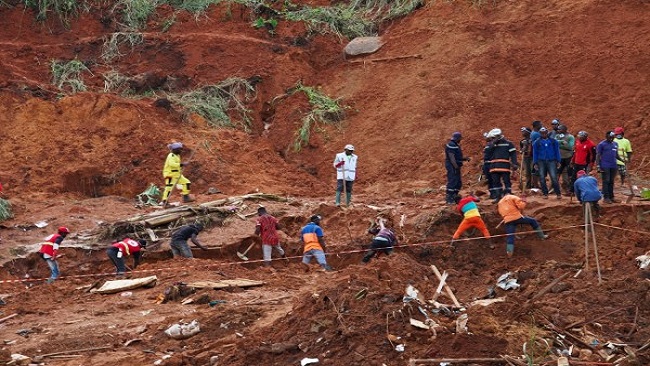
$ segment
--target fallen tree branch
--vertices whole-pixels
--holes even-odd
[[[528,302],[531,302],[542,296],[552,289],[555,285],[570,276],[570,272],[568,272],[557,278],[548,285],[545,287],[530,299],[529,298]]]
[[[18,313],[13,313],[15,314],[12,314],[8,316],[1,318],[0,319],[0,323],[2,323],[18,315]]]
[[[111,349],[114,347],[112,346],[103,346],[99,347],[95,347],[80,349],[70,350],[51,353],[48,354],[38,355],[34,357],[34,360],[39,360],[46,357],[56,356],[61,355],[68,354],[72,354],[80,352],[86,352],[103,350],[107,349]]]

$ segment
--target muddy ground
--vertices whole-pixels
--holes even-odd
[[[647,1],[495,1],[477,8],[464,1],[429,2],[408,16],[380,25],[385,45],[373,55],[345,59],[341,52],[347,41],[332,35],[307,35],[304,24],[280,21],[275,34],[251,27],[254,16],[243,6],[212,5],[203,18],[162,6],[148,21],[143,42],[111,63],[101,59],[103,39],[121,29],[101,5],[63,25],[56,18],[36,23],[33,13],[14,1],[0,2],[0,168],[3,197],[11,202],[15,217],[1,223],[0,318],[1,361],[19,353],[45,365],[148,365],[160,360],[162,365],[298,365],[303,358],[317,358],[326,365],[407,365],[410,359],[507,358],[492,365],[557,364],[557,356],[566,355],[572,364],[650,365],[650,273],[639,269],[635,258],[650,251],[648,204],[637,197],[625,204],[629,185],[616,185],[617,204],[604,205],[595,229],[602,280],[598,280],[593,251],[586,269],[582,207],[567,197],[558,201],[531,195],[526,213],[539,219],[551,238],[543,241],[527,233],[518,234],[515,257],[508,259],[496,208],[485,199],[479,207],[495,238],[448,243],[461,218],[444,200],[443,144],[455,129],[464,132],[463,149],[473,160],[463,168],[464,192],[485,190],[477,181],[485,131],[498,126],[516,143],[521,126],[560,117],[573,133],[586,129],[595,143],[609,130],[621,124],[635,147],[630,171],[634,186],[650,187],[647,148],[649,56],[642,47],[650,42]],[[132,278],[157,275],[157,286],[108,295],[87,292],[90,287],[114,278],[105,250],[114,238],[88,239],[87,235],[118,221],[157,209],[135,207],[133,198],[151,183],[162,185],[160,173],[168,142],[179,140],[195,151],[187,171],[198,203],[259,191],[286,197],[288,202],[247,202],[240,214],[253,214],[257,203],[263,203],[284,225],[283,243],[291,259],[274,261],[272,269],[260,268],[261,249],[255,246],[245,263],[235,254],[253,240],[254,217],[231,216],[211,226],[199,237],[214,249],[195,252],[196,260],[172,260],[164,234],[159,248],[149,250]],[[247,102],[252,121],[250,130],[212,128],[204,119],[158,102],[163,92],[188,90],[232,77],[259,77],[254,98]],[[346,104],[345,117],[339,124],[314,126],[309,143],[300,152],[292,149],[296,131],[310,107],[304,95],[287,96],[270,112],[265,104],[300,82],[318,88]],[[334,273],[302,269],[297,234],[312,214],[321,213]],[[333,156],[351,142],[361,159],[352,208],[338,208],[333,204]],[[365,231],[378,213],[390,217],[397,227],[401,246],[392,255],[361,264],[360,259],[371,238]],[[43,284],[47,269],[33,246],[62,224],[73,230],[62,246],[62,278],[51,285]],[[88,91],[69,96],[51,85],[50,61],[76,58],[91,68],[85,79]],[[237,278],[265,281],[263,286],[222,290],[203,289],[160,304],[160,297],[176,284]],[[143,81],[139,97],[103,92],[103,75],[111,69]],[[441,308],[429,303],[439,283],[430,266],[448,272],[448,284],[462,306],[457,309],[444,290],[438,299]],[[198,320],[201,332],[185,340],[169,339],[163,331],[173,324]],[[521,286],[507,291],[495,287],[498,278],[509,271]],[[434,332],[409,325],[410,317],[425,322],[428,315],[437,325]],[[407,286],[418,289],[423,299],[404,302]],[[504,300],[484,307],[472,302],[494,296]],[[467,314],[467,332],[456,325]],[[173,13],[176,23],[161,31]],[[181,304],[188,296],[196,302]]]

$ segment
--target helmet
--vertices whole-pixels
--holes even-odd
[[[559,119],[553,119],[552,122],[553,125],[559,125],[561,123]]]
[[[67,227],[63,226],[62,226],[58,228],[58,233],[61,234],[66,234],[70,233],[69,229]]]
[[[346,146],[345,144],[344,150],[354,151],[354,146],[351,144],[347,144]]]
[[[521,127],[521,132],[525,132],[530,133],[532,132],[531,129],[530,129],[526,127]]]
[[[616,127],[614,130],[614,132],[616,135],[620,135],[624,133],[624,129],[621,127]]]
[[[316,223],[321,222],[319,221],[323,218],[319,215],[312,215],[310,219],[311,222]]]
[[[548,132],[548,129],[545,127],[541,127],[543,128],[540,128],[539,132],[541,133],[542,132]]]
[[[147,244],[147,241],[144,239],[138,239],[138,242],[141,248],[146,248]]]
[[[494,137],[501,136],[502,132],[499,128],[495,128],[491,130],[488,133],[487,137],[496,138]]]
[[[174,150],[183,148],[183,144],[179,142],[174,142],[170,144],[169,143],[168,147],[170,150]]]
[[[577,135],[579,137],[587,137],[588,135],[589,134],[585,131],[579,131]]]
[[[457,141],[461,139],[462,138],[462,134],[459,132],[454,132],[452,135],[451,140]]]

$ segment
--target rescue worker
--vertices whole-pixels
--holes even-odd
[[[587,205],[591,205],[592,211],[595,212],[595,216],[598,216],[600,209],[598,202],[602,197],[602,193],[598,190],[598,183],[595,177],[589,175],[583,170],[579,170],[576,174],[577,178],[574,184],[574,189],[575,195],[578,200],[583,206]]]
[[[520,177],[520,179],[525,178],[526,183],[524,187],[527,189],[533,188],[532,183],[532,153],[531,134],[532,130],[526,127],[521,127],[522,139],[520,142],[520,148],[522,156],[522,161],[524,173],[524,177]]]
[[[491,236],[484,222],[481,217],[480,213],[476,204],[481,199],[471,194],[461,199],[460,196],[456,196],[457,210],[462,213],[464,218],[453,235],[452,241],[459,239],[462,233],[471,228],[475,228],[481,231],[484,237],[489,239]]]
[[[570,187],[570,178],[573,174],[571,166],[571,161],[573,156],[575,144],[575,138],[572,134],[568,133],[567,125],[559,124],[555,138],[558,142],[560,154],[560,165],[557,173],[558,177],[562,176],[562,187],[566,193],[572,193],[572,187]]]
[[[486,141],[486,145],[483,151],[483,159],[482,172],[483,176],[487,182],[489,194],[490,199],[494,199],[498,196],[497,188],[493,181],[492,177],[489,171],[490,170],[491,152],[491,142],[493,139],[488,133],[484,133],[483,135]]]
[[[117,271],[116,275],[123,276],[127,268],[124,261],[124,257],[133,256],[133,265],[132,270],[136,268],[140,263],[142,257],[140,252],[144,249],[146,249],[147,241],[142,239],[135,240],[127,237],[120,241],[112,243],[110,247],[107,250],[107,255],[111,260],[115,266]]]
[[[369,234],[375,235],[369,249],[366,253],[361,262],[368,263],[376,254],[383,253],[390,256],[394,247],[397,243],[397,239],[395,233],[392,229],[385,226],[384,219],[380,218],[374,224],[368,231]]]
[[[61,243],[70,232],[67,227],[62,226],[57,229],[57,234],[53,234],[44,239],[41,245],[39,252],[42,258],[47,264],[51,272],[50,276],[46,282],[49,283],[53,283],[60,275],[58,264],[56,260],[59,248]]]
[[[530,137],[531,147],[531,157],[533,152],[535,142],[542,136],[539,131],[542,127],[542,121],[536,120],[532,122],[532,129]],[[536,167],[532,166],[531,169],[532,183],[531,188],[540,188],[539,179],[539,173]]]
[[[497,203],[501,197],[511,193],[511,170],[518,170],[518,166],[516,149],[513,143],[503,137],[501,129],[496,128],[491,130],[488,134],[493,140],[488,152],[491,156],[490,171],[495,186],[496,196],[493,202]]]
[[[182,168],[188,164],[181,162],[181,155],[183,152],[183,144],[179,142],[175,142],[168,145],[170,152],[166,158],[163,170],[163,176],[165,180],[165,187],[162,198],[161,206],[167,207],[169,196],[176,185],[180,184],[182,193],[183,201],[187,203],[194,201],[190,195],[190,180],[182,175]]]
[[[454,132],[445,146],[445,165],[447,174],[446,197],[446,204],[455,204],[454,199],[462,187],[461,172],[461,168],[464,161],[470,161],[470,158],[463,157],[462,151],[460,145],[462,138],[461,132]]]
[[[549,132],[544,126],[540,130],[541,137],[533,144],[533,164],[535,168],[539,169],[539,175],[542,193],[544,198],[548,198],[549,191],[546,182],[546,173],[550,176],[552,187],[558,199],[561,199],[561,193],[558,180],[557,171],[559,167],[561,159],[558,141],[549,137]]]
[[[318,215],[314,215],[310,217],[310,222],[301,229],[300,236],[300,241],[304,246],[304,250],[302,262],[308,269],[312,258],[315,258],[319,265],[326,271],[332,271],[332,268],[327,263],[325,253],[326,246],[323,231],[320,225],[322,217]]]
[[[598,173],[601,173],[602,183],[602,191],[604,198],[604,203],[614,203],[614,183],[618,170],[617,166],[618,154],[618,144],[614,141],[615,133],[612,131],[607,131],[604,140],[599,143],[596,148],[596,161]]]
[[[281,227],[277,219],[273,216],[267,213],[266,207],[258,207],[258,217],[256,221],[255,234],[261,236],[262,242],[262,249],[264,264],[264,266],[271,267],[272,251],[275,248],[282,258],[286,258],[286,255],[279,242],[279,237],[277,232]]]
[[[571,189],[574,189],[574,184],[577,178],[577,171],[583,170],[588,174],[592,169],[596,155],[596,146],[588,137],[588,133],[585,131],[579,131],[575,143],[573,156],[571,162],[573,175],[572,176]]]
[[[353,145],[347,144],[344,148],[344,152],[336,154],[333,164],[337,172],[337,184],[335,200],[336,206],[340,206],[341,194],[344,190],[345,192],[346,206],[349,206],[351,202],[353,187],[353,182],[355,181],[358,156],[353,153],[355,149]]]
[[[628,139],[624,137],[624,131],[623,127],[616,127],[614,130],[615,137],[614,141],[618,144],[618,155],[617,166],[618,170],[621,180],[621,185],[625,185],[625,178],[627,175],[627,167],[631,161],[632,151],[632,147],[631,143]]]
[[[555,139],[557,134],[559,133],[559,126],[562,124],[560,120],[558,119],[553,119],[551,123],[552,124],[552,128],[549,132],[549,138]]]
[[[170,246],[172,251],[172,254],[174,258],[181,256],[185,258],[193,258],[192,252],[187,242],[189,240],[191,240],[193,244],[202,250],[207,251],[207,248],[202,245],[197,236],[204,229],[203,224],[198,223],[182,226],[172,233]]]
[[[531,226],[533,230],[535,230],[539,238],[543,239],[547,239],[548,237],[542,230],[540,225],[534,218],[523,215],[523,211],[526,205],[526,200],[515,195],[510,194],[503,197],[499,202],[497,207],[499,213],[502,217],[505,225],[505,230],[507,235],[506,242],[506,255],[511,258],[514,252],[514,247],[516,227],[519,224],[526,224]]]

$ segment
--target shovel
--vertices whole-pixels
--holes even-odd
[[[239,258],[245,261],[248,261],[249,259],[246,255],[249,251],[256,243],[254,240],[246,249],[243,253],[242,253],[238,251],[236,253]]]

